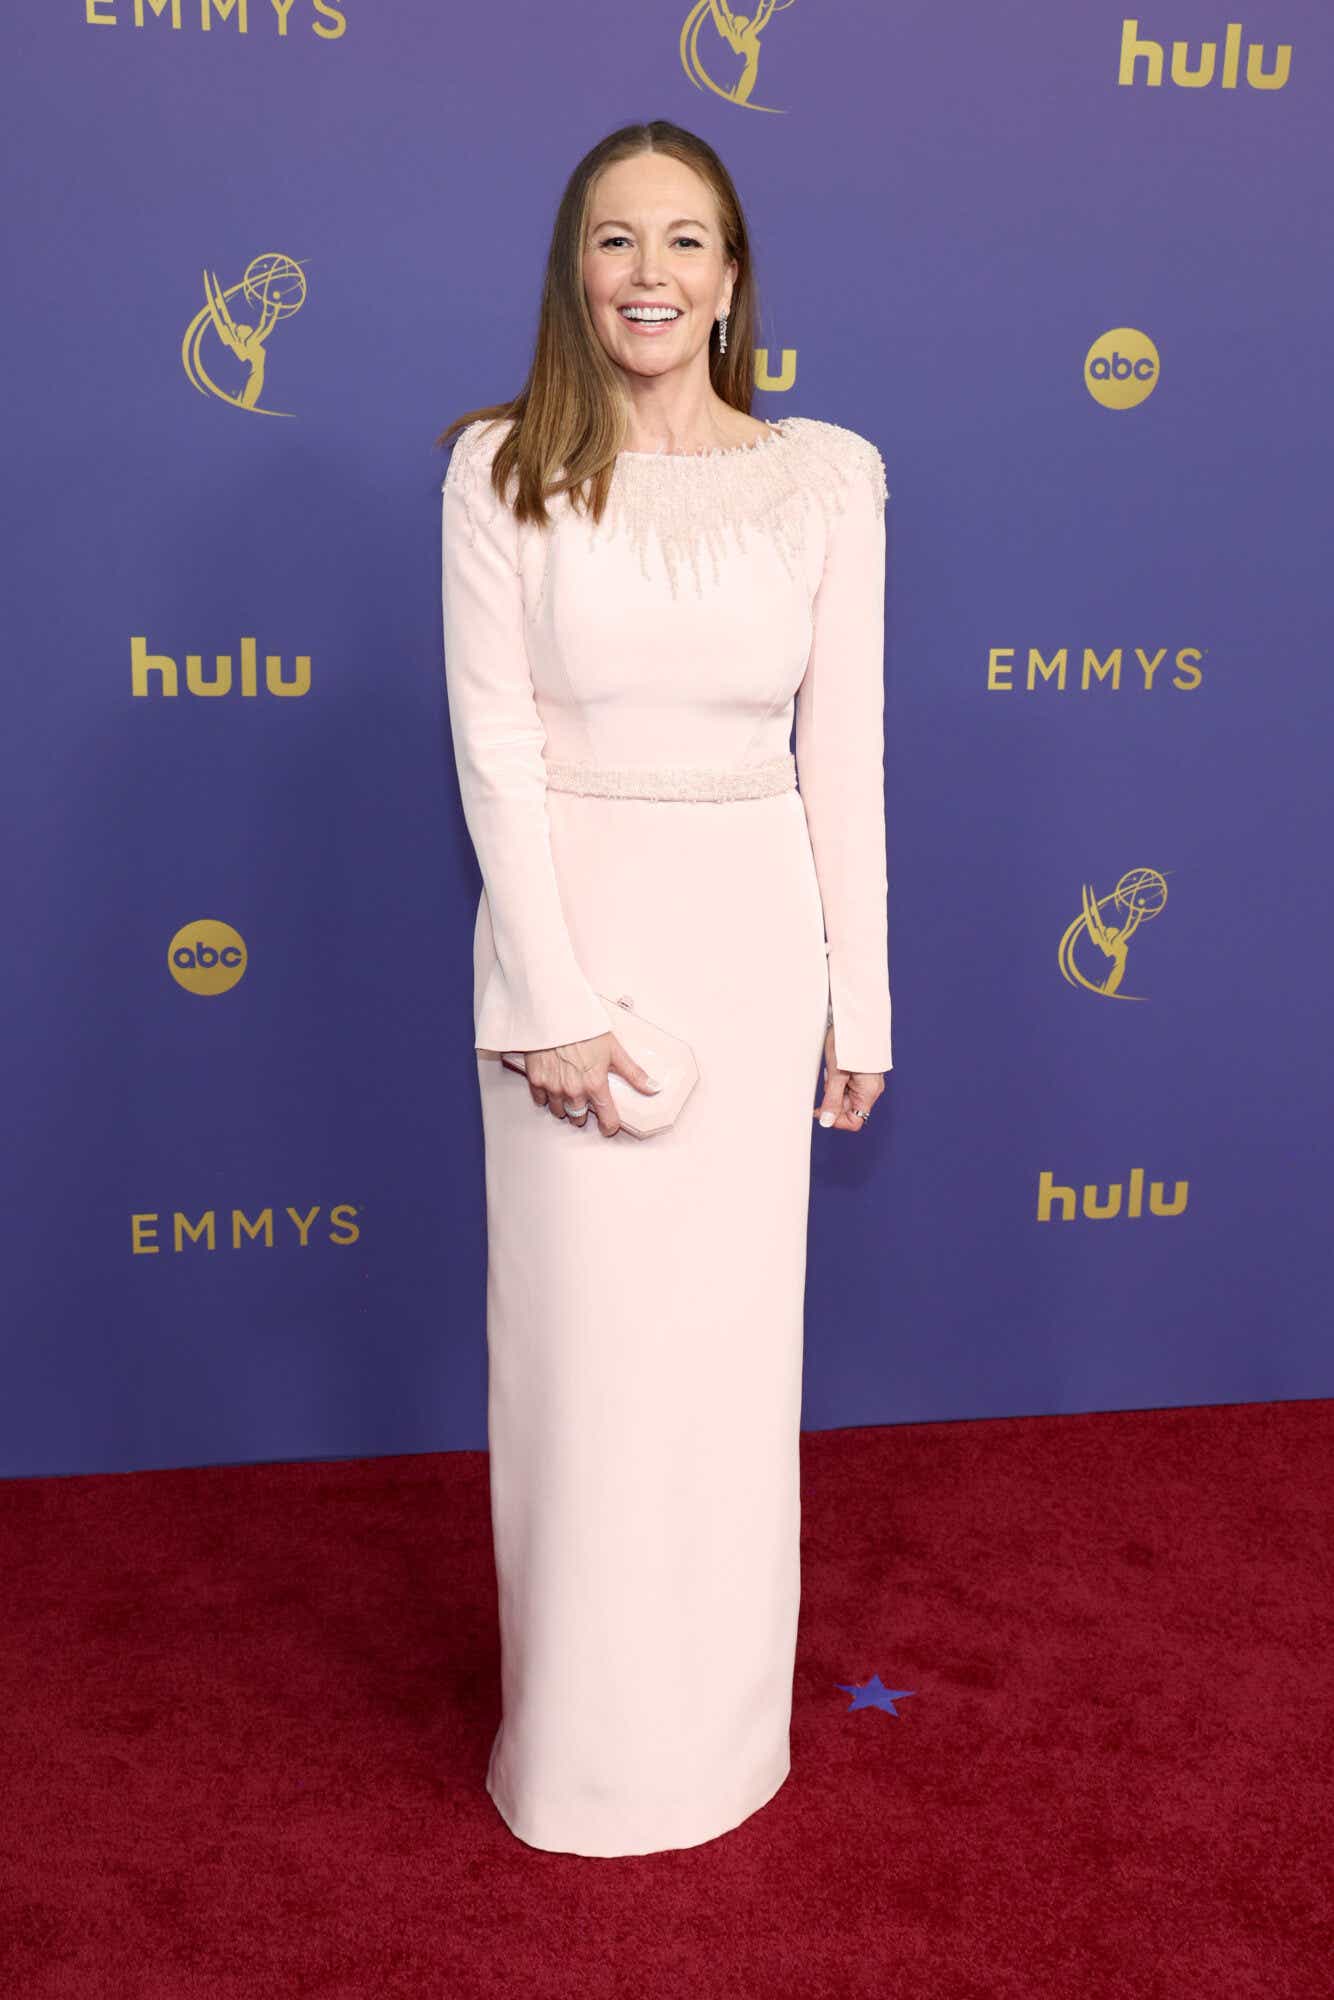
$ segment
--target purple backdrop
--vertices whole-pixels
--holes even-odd
[[[807,1426],[1329,1395],[1331,788],[1329,13],[1317,0],[1284,0],[1230,29],[1223,6],[1172,0],[1139,17],[1069,2],[781,6],[758,31],[751,90],[706,5],[444,8],[429,0],[273,5],[136,20],[134,0],[52,0],[11,11],[2,32],[10,146],[9,688],[11,991],[3,1473],[56,1473],[472,1446],[485,1443],[482,1161],[471,1040],[471,927],[479,883],[454,789],[439,640],[439,427],[521,385],[555,198],[576,157],[616,124],[665,115],[706,135],[734,172],[754,228],[763,314],[756,409],[847,423],[881,446],[891,486],[887,754],[896,1071],[864,1142],[816,1132],[808,1301]],[[1211,81],[1173,80],[1172,42],[1192,66],[1216,43]]]

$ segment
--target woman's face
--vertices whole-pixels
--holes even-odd
[[[584,289],[596,332],[610,358],[628,374],[649,378],[699,366],[707,373],[708,344],[714,320],[728,306],[738,266],[726,258],[716,208],[709,186],[691,169],[668,155],[645,153],[609,166],[593,185],[583,260]],[[637,322],[625,316],[624,307],[645,304],[676,309],[676,316]]]

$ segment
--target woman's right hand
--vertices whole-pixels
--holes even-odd
[[[592,1038],[525,1054],[525,1069],[533,1103],[546,1106],[553,1115],[583,1125],[591,1107],[603,1136],[613,1136],[622,1128],[607,1079],[611,1071],[627,1079],[639,1091],[652,1094],[662,1087],[641,1066],[634,1062],[610,1030]]]

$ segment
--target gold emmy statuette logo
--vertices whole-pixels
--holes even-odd
[[[254,257],[237,283],[224,290],[213,272],[203,272],[204,305],[190,322],[182,341],[181,358],[187,377],[200,392],[254,413],[290,416],[295,413],[264,408],[258,401],[264,387],[267,342],[278,323],[299,311],[307,298],[307,284],[301,261],[275,252]],[[238,391],[227,390],[209,373],[205,342],[214,349],[219,342],[246,373]],[[239,298],[235,312],[229,302]],[[236,317],[244,309],[250,317]]]
[[[246,970],[247,956],[243,939],[232,926],[217,920],[197,920],[181,927],[171,940],[168,951],[168,965],[172,978],[188,992],[210,996],[228,991],[238,983]]]
[[[1087,883],[1082,887],[1083,910],[1062,936],[1057,956],[1063,977],[1072,984],[1107,997],[1142,999],[1148,996],[1127,994],[1120,990],[1126,967],[1129,942],[1141,923],[1153,920],[1163,911],[1167,898],[1166,878],[1154,869],[1138,868],[1124,874],[1110,894],[1097,899]],[[1092,950],[1101,955],[1101,977],[1086,976],[1077,962],[1082,943],[1087,957]]]
[[[1151,87],[1160,87],[1163,81],[1164,51],[1162,43],[1139,35],[1139,19],[1131,18],[1123,20],[1117,85],[1128,86],[1140,81],[1138,67],[1142,57],[1144,64],[1144,82]],[[1201,41],[1199,61],[1191,67],[1189,43],[1173,41],[1170,74],[1173,85],[1201,90],[1213,83],[1218,49],[1216,41]],[[1292,45],[1277,44],[1274,68],[1264,70],[1265,45],[1252,42],[1246,55],[1246,82],[1251,88],[1268,91],[1282,88],[1289,80]],[[1226,24],[1220,87],[1233,90],[1238,84],[1243,26],[1239,21]]]
[[[1087,353],[1084,366],[1085,385],[1093,399],[1108,409],[1125,410],[1141,404],[1151,394],[1159,379],[1160,367],[1158,351],[1148,335],[1137,329],[1121,327],[1108,331],[1095,340]]]
[[[682,25],[679,44],[682,67],[692,83],[744,108],[775,112],[781,108],[754,103],[750,97],[756,82],[760,56],[760,38],[772,16],[793,4],[793,0],[759,0],[753,14],[736,13],[722,0],[696,0]],[[717,81],[709,73],[699,49],[700,35],[706,21],[711,22],[715,33],[709,43],[711,59],[718,61],[717,40],[742,61],[741,73],[729,87]]]

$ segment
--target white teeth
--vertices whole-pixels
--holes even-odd
[[[677,318],[679,314],[676,309],[660,308],[632,308],[619,309],[623,317],[651,321]]]

